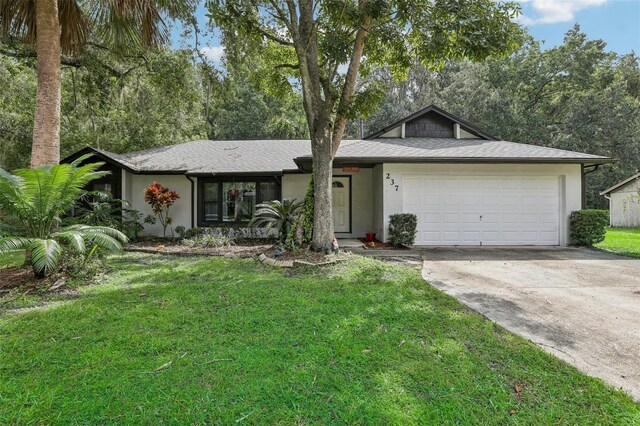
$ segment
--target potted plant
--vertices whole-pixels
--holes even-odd
[[[368,231],[370,232],[366,232],[366,242],[373,242],[375,241],[375,237],[376,233],[372,231]]]

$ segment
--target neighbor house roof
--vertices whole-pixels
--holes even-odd
[[[600,191],[600,195],[606,195],[616,190],[621,188],[634,181],[635,180],[640,179],[640,172],[624,180],[617,183],[611,187],[601,192]]]

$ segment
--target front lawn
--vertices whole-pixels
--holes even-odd
[[[25,256],[23,251],[10,251],[12,252],[0,253],[0,268],[2,268],[18,266],[24,263]]]
[[[629,397],[584,374],[489,321],[424,283],[418,270],[361,257],[323,269],[285,271],[270,269],[251,260],[216,258],[186,258],[133,254],[110,259],[115,272],[104,283],[78,288],[79,297],[32,310],[0,315],[0,424],[447,424],[631,424],[640,422],[640,408]]]
[[[640,228],[608,228],[604,241],[595,245],[599,248],[616,253],[621,255],[640,258]]]

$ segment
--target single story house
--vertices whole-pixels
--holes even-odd
[[[361,237],[367,232],[375,232],[380,240],[387,240],[389,215],[404,212],[415,213],[418,217],[417,245],[565,245],[569,243],[568,214],[583,207],[585,172],[613,159],[589,154],[498,140],[472,124],[435,106],[429,106],[359,140],[344,140],[336,154],[333,165],[333,218],[336,236],[340,238]],[[257,204],[266,200],[288,198],[303,199],[309,182],[312,162],[310,140],[197,140],[180,144],[125,154],[116,154],[93,148],[86,148],[63,160],[67,162],[88,153],[105,162],[113,174],[93,184],[94,189],[109,190],[118,198],[124,199],[145,215],[152,212],[144,200],[143,190],[155,180],[177,191],[181,198],[170,208],[175,226],[195,227],[248,223]],[[162,235],[161,226],[145,225],[145,234]]]
[[[640,172],[624,180],[601,192],[600,194],[605,196],[609,200],[610,220],[610,225],[620,227],[640,227]]]

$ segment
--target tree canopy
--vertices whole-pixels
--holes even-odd
[[[212,22],[222,31],[228,49],[235,51],[234,58],[246,54],[264,67],[259,71],[266,88],[280,93],[294,87],[300,91],[311,143],[313,161],[314,203],[314,229],[312,247],[320,251],[330,251],[334,237],[331,202],[332,160],[340,144],[349,119],[373,110],[382,93],[375,81],[368,85],[357,85],[360,75],[366,76],[377,67],[387,66],[396,79],[402,80],[416,62],[435,69],[452,60],[480,61],[492,56],[506,55],[519,45],[521,32],[514,19],[520,13],[517,3],[491,0],[397,0],[389,1],[367,0],[301,0],[206,0]]]
[[[564,44],[546,49],[531,37],[511,56],[479,62],[449,61],[441,70],[431,70],[418,64],[412,65],[406,81],[397,81],[388,67],[377,67],[360,79],[359,85],[377,85],[383,95],[365,120],[366,132],[376,130],[394,120],[433,103],[471,121],[495,136],[508,140],[611,156],[620,160],[616,164],[604,167],[587,177],[587,203],[589,207],[606,207],[606,201],[598,192],[635,173],[640,164],[640,70],[637,55],[612,53],[601,40],[591,40],[577,27],[567,33]],[[90,45],[74,64],[64,64],[62,71],[62,156],[68,155],[88,145],[116,152],[124,152],[168,145],[199,138],[228,139],[309,138],[299,92],[289,86],[283,93],[274,93],[257,71],[265,66],[246,56],[232,57],[237,53],[232,46],[226,49],[226,56],[217,72],[193,57],[191,51],[166,49],[141,55],[116,55]],[[24,167],[29,163],[31,144],[35,87],[34,58],[0,55],[0,88],[5,94],[0,101],[0,166],[9,169]],[[345,137],[359,138],[358,121],[362,114],[348,122]],[[250,113],[259,118],[248,123]]]

